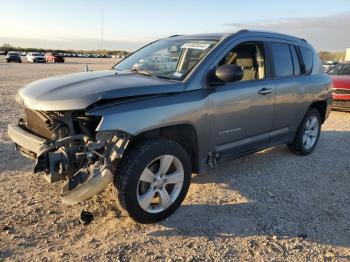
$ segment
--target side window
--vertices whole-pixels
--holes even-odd
[[[243,77],[241,81],[248,81],[261,79],[265,79],[265,55],[264,51],[263,44],[259,42],[247,42],[238,45],[228,52],[224,57],[219,63],[218,66],[226,64],[234,64],[242,66],[244,73]]]
[[[294,75],[298,76],[299,75],[301,74],[301,70],[299,61],[295,47],[295,46],[290,45],[291,54],[292,54],[293,63],[294,71]]]
[[[275,75],[277,77],[282,77],[293,76],[294,74],[294,70],[292,58],[289,46],[288,44],[278,43],[271,43],[272,55],[274,63]]]
[[[345,75],[350,75],[350,65],[349,64],[345,64],[347,65],[344,65],[343,72]]]
[[[311,49],[304,47],[300,47],[300,49],[303,61],[303,66],[304,68],[303,73],[306,74],[310,74],[312,72],[313,64],[313,51]]]

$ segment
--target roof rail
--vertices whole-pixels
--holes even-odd
[[[306,39],[297,37],[295,36],[282,33],[277,32],[267,31],[253,30],[243,29],[241,30],[240,30],[236,33],[245,33],[250,32],[263,33],[272,34],[278,36],[278,35],[280,36],[287,37],[300,40],[304,42],[308,43]]]
[[[249,32],[249,30],[247,29],[242,29],[236,32],[237,33],[242,33]]]
[[[179,35],[175,34],[177,35],[172,35],[168,37],[168,38],[180,36],[182,35]]]

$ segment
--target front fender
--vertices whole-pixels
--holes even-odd
[[[199,90],[175,94],[125,103],[91,111],[86,114],[91,115],[102,116],[101,121],[95,131],[121,130],[135,136],[143,132],[154,129],[166,126],[180,124],[191,124],[196,130],[200,130],[199,126],[202,124],[203,118],[207,117],[206,106],[206,100],[203,90]]]

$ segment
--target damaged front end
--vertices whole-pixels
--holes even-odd
[[[9,126],[8,131],[10,137],[15,143],[17,148],[23,155],[36,161],[34,172],[44,172],[46,180],[50,182],[55,182],[63,180],[67,180],[66,184],[63,186],[62,195],[63,202],[70,204],[75,204],[90,198],[101,191],[113,180],[113,176],[115,169],[127,146],[131,136],[125,132],[117,130],[96,132],[96,129],[102,117],[88,116],[83,112],[75,112],[71,111],[59,112],[44,112],[25,109],[25,118],[21,119],[17,126]]]

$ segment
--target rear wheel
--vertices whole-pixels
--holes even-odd
[[[320,115],[318,110],[312,107],[307,113],[304,118],[298,129],[293,143],[289,144],[288,147],[294,152],[303,155],[307,155],[311,153],[315,148],[318,142],[321,130],[321,120]]]
[[[136,221],[142,223],[152,223],[164,219],[174,212],[181,204],[187,193],[190,183],[192,171],[190,158],[185,150],[178,144],[172,141],[163,139],[152,139],[140,143],[127,152],[118,166],[114,181],[116,187],[118,192],[118,198],[122,208]]]

